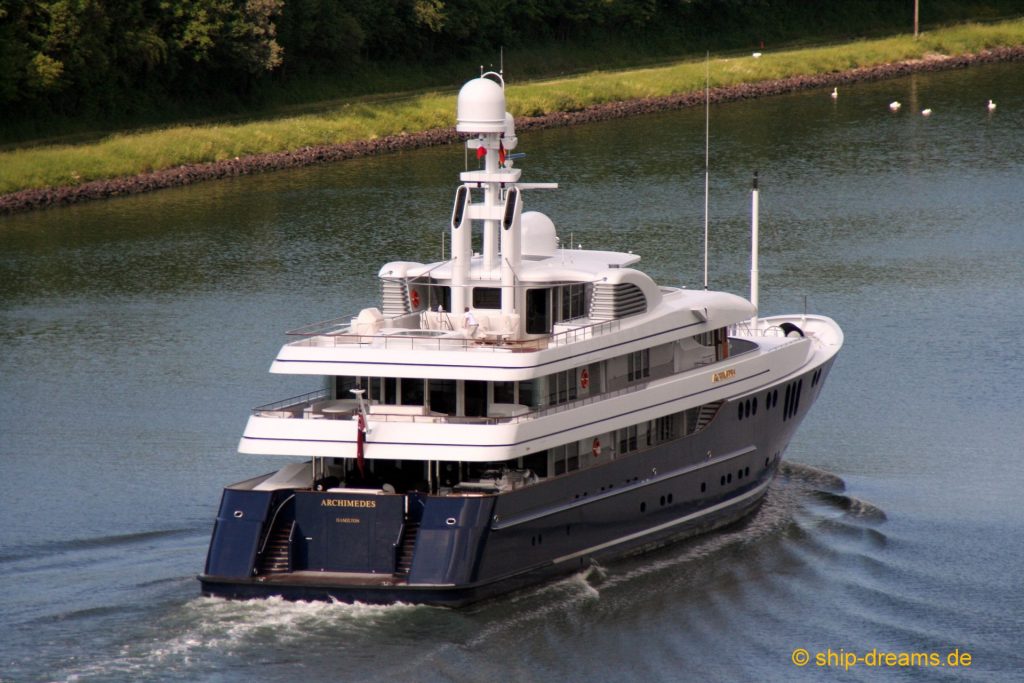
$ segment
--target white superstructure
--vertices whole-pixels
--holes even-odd
[[[617,457],[615,432],[771,385],[836,351],[842,342],[838,328],[823,318],[793,319],[808,334],[785,336],[777,320],[758,321],[753,304],[729,293],[662,287],[635,267],[641,259],[636,254],[561,248],[552,220],[536,212],[523,212],[523,191],[537,186],[519,182],[521,173],[505,155],[517,145],[512,117],[504,112],[503,85],[491,75],[470,81],[460,92],[458,130],[470,136],[465,145],[484,161],[482,170],[462,172],[451,220],[452,259],[436,263],[392,262],[381,268],[383,307],[296,331],[298,339],[281,348],[271,372],[328,377],[324,391],[253,412],[239,447],[243,453],[350,459],[357,457],[359,404],[349,392],[356,387],[366,390],[364,457],[368,460],[507,462],[513,470],[517,459],[575,442],[592,466]],[[472,229],[482,231],[483,254],[472,255]]]

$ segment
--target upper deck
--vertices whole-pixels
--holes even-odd
[[[358,314],[321,322],[288,332],[293,339],[282,347],[270,370],[276,373],[318,375],[366,375],[403,377],[522,380],[737,324],[753,315],[752,305],[740,297],[726,293],[667,288],[655,288],[656,301],[642,313],[602,320],[586,316],[552,322],[548,333],[518,334],[517,318],[492,309],[471,309],[473,325],[465,316],[431,310],[421,310],[387,317],[372,308]]]

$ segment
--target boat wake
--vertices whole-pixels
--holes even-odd
[[[197,529],[171,529],[64,540],[22,545],[5,548],[0,555],[0,566],[26,560],[38,560],[45,557],[83,551],[91,551],[99,549],[120,548],[149,543],[196,533]],[[207,532],[205,526],[202,531]]]
[[[121,643],[117,651],[95,661],[74,663],[53,673],[53,680],[79,681],[201,679],[222,670],[225,662],[241,657],[248,665],[258,664],[267,667],[283,667],[309,661],[309,649],[334,653],[339,643],[362,644],[370,657],[374,655],[373,641],[383,633],[405,630],[416,623],[416,612],[426,616],[438,608],[400,604],[374,605],[321,602],[292,602],[277,598],[239,601],[201,597],[167,607],[162,614],[140,629],[133,641]]]
[[[377,605],[287,601],[279,598],[241,601],[207,598],[165,603],[129,641],[96,648],[107,653],[90,662],[68,662],[52,674],[53,679],[70,681],[194,679],[220,675],[227,661],[246,661],[246,668],[270,671],[303,665],[330,668],[333,658],[341,658],[366,681],[419,676],[427,666],[436,680],[461,680],[467,665],[480,674],[490,666],[479,654],[522,634],[549,631],[585,632],[609,615],[636,615],[637,620],[663,609],[692,610],[694,601],[711,602],[711,613],[732,614],[731,601],[743,599],[743,590],[787,593],[786,578],[798,574],[825,575],[829,570],[822,567],[836,557],[856,556],[859,566],[872,565],[872,553],[887,540],[879,528],[887,518],[882,510],[845,492],[844,480],[827,472],[799,464],[785,464],[772,484],[760,509],[741,523],[645,555],[603,566],[596,564],[565,579],[484,602],[459,610],[402,604]],[[375,643],[387,641],[391,652],[406,653],[381,667]]]

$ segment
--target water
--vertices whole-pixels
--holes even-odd
[[[807,310],[836,317],[847,339],[824,394],[788,450],[786,466],[757,515],[733,529],[464,610],[226,601],[199,598],[197,582],[222,485],[275,468],[279,460],[234,454],[249,407],[317,388],[315,379],[270,376],[266,371],[288,328],[357,311],[377,299],[376,269],[391,259],[437,260],[463,153],[457,148],[425,150],[0,219],[0,569],[6,579],[0,609],[0,681],[157,681],[396,680],[440,681],[863,680],[1015,680],[1024,663],[1019,644],[1024,611],[1020,444],[1023,356],[1019,350],[1024,214],[1024,67],[1004,65],[843,88],[834,102],[824,90],[713,108],[711,286],[744,293],[748,285],[749,182],[754,168],[761,173],[761,302],[766,314]],[[688,111],[520,136],[527,181],[560,181],[562,190],[528,192],[528,206],[554,216],[564,241],[642,253],[645,268],[664,283],[702,286],[703,111]],[[817,666],[832,654],[937,653],[945,666]],[[947,665],[954,651],[972,655],[970,667]],[[812,659],[803,669],[791,662],[798,647]],[[899,115],[886,108],[893,98],[905,103]]]

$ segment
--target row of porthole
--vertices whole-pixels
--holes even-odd
[[[614,484],[611,483],[607,485],[600,488],[600,492],[610,491],[614,488]],[[589,492],[583,492],[582,494],[578,493],[574,495],[574,500],[587,497]],[[633,477],[633,478],[625,480],[626,485],[639,481],[639,477]]]
[[[669,494],[660,496],[659,503],[661,507],[673,504],[674,499],[673,494]],[[737,470],[736,477],[739,480],[750,476],[750,467],[749,466]],[[723,486],[732,483],[732,472],[722,476],[719,483]],[[539,544],[542,539],[541,535],[531,539],[531,545]],[[640,507],[640,513],[646,513],[646,502],[641,502]],[[700,490],[702,494],[706,492],[706,482],[702,482]],[[771,459],[766,457],[765,464],[765,468],[769,467]],[[575,498],[586,497],[588,493],[584,492],[582,495],[576,494]],[[566,530],[567,535],[571,532],[567,525]],[[630,481],[635,481],[639,478],[635,478],[632,480],[627,480],[627,484]],[[610,485],[606,488],[611,489],[613,485]],[[602,486],[602,491],[606,489]]]
[[[816,386],[820,380],[822,374],[823,368],[819,368],[812,374],[812,382],[811,384],[812,388]]]
[[[750,476],[750,467],[748,466],[737,470],[736,477],[739,480]],[[659,500],[661,506],[671,505],[673,501],[672,493],[665,496],[661,496]],[[719,483],[723,486],[731,483],[733,476],[731,472],[722,476]],[[778,452],[771,458],[765,458],[765,469],[769,468],[773,459],[778,459]],[[640,508],[640,513],[646,513],[646,503],[641,501]],[[706,482],[702,482],[700,488],[701,493],[705,493],[707,489]]]
[[[738,403],[738,419],[742,420],[756,414],[758,405],[757,398],[755,397],[752,399],[747,399]]]
[[[736,475],[737,480],[741,480],[745,477],[749,477],[750,473],[750,469],[748,465],[748,467],[739,469]],[[721,476],[720,483],[723,486],[732,482],[732,472]]]
[[[572,500],[578,501],[582,498],[587,498],[588,492],[585,491],[584,493],[575,495]],[[601,493],[603,494],[606,490],[610,490],[615,487],[615,484],[610,483],[606,486],[601,486]],[[626,479],[626,483],[630,483],[630,479]],[[637,479],[633,479],[634,481]]]
[[[674,501],[674,496],[670,493],[665,495],[660,496],[659,501],[660,507],[664,507],[667,505],[672,505]],[[646,502],[640,502],[640,512],[645,514],[646,510]]]
[[[758,407],[758,400],[756,396],[751,399],[747,399],[738,403],[738,417],[740,420],[748,418],[753,415],[756,415]],[[775,389],[768,392],[765,396],[765,408],[769,410],[775,407],[778,402],[778,390]],[[816,385],[822,371],[820,369],[814,373],[812,380],[812,386]]]
[[[588,497],[588,492],[584,492],[582,493],[578,493],[574,495],[574,500],[577,500]],[[600,492],[610,491],[614,488],[614,484],[609,484],[600,488]],[[638,476],[625,480],[626,485],[640,481],[640,477]],[[671,494],[669,494],[669,501],[671,504]],[[666,503],[662,503],[663,506]]]

